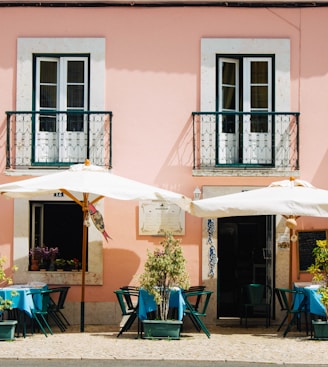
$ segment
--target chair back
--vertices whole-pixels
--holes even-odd
[[[138,302],[139,292],[139,288],[134,286],[125,286],[120,288],[120,289],[124,291],[123,294],[124,299],[126,303],[128,310],[133,310],[136,308],[137,302],[134,303],[133,301],[136,297]]]
[[[200,292],[204,291],[206,287],[207,286],[200,285],[196,285],[198,286],[191,286],[186,290],[184,290],[184,294],[195,292]],[[195,298],[195,299],[192,305],[193,305],[194,309],[197,310],[198,310],[199,304],[202,297],[201,293]]]
[[[203,291],[186,292],[184,295],[186,303],[188,303],[189,307],[190,310],[195,313],[199,316],[206,316],[207,307],[208,307],[211,295],[212,295],[213,291],[209,291],[201,290]],[[196,298],[198,301],[198,309],[196,309],[194,304],[188,300],[193,297],[197,297]]]
[[[53,292],[50,292],[54,294],[58,293],[58,297],[56,298],[55,298],[51,296],[51,300],[50,301],[53,307],[55,307],[57,311],[64,309],[64,307],[68,292],[71,287],[67,286],[62,286],[64,287],[59,287],[51,288],[49,289]]]
[[[299,303],[299,307],[297,308],[302,309],[300,308],[304,307],[305,297],[303,292],[301,291],[293,290],[285,288],[276,288],[275,290],[277,298],[278,299],[281,310],[282,311],[292,311],[294,308],[295,300],[295,296],[298,295],[302,297]]]
[[[262,284],[249,284],[245,286],[246,292],[246,298],[248,299],[245,301],[249,304],[255,305],[259,305],[265,303],[266,303],[266,286]]]
[[[69,286],[64,286],[66,287],[59,287],[58,289],[60,292],[57,304],[57,309],[62,310],[60,309],[64,309],[64,307],[68,292],[70,288]]]
[[[120,289],[121,290],[115,290],[114,293],[116,294],[122,313],[123,316],[131,314],[131,312],[135,311],[137,306],[131,306],[131,303],[129,307],[129,305],[126,300],[130,298],[130,294],[128,290],[124,290]]]
[[[34,302],[34,307],[35,307],[34,311],[43,313],[47,313],[50,302],[50,294],[54,292],[51,290],[43,290],[39,289],[41,290],[34,290],[27,294],[31,294]],[[39,302],[38,301],[37,297],[40,297],[41,295],[41,303]]]

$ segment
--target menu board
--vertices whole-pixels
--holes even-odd
[[[163,236],[168,231],[175,235],[185,235],[185,212],[178,205],[164,201],[150,200],[147,201],[141,201],[139,204],[139,235],[148,235]]]
[[[315,231],[297,231],[298,243],[299,270],[300,271],[307,271],[308,267],[314,262],[313,254],[312,252],[316,245],[316,240],[326,240],[327,236],[326,230],[317,230]]]

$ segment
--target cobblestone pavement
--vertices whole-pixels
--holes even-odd
[[[328,365],[327,349],[328,341],[318,341],[312,340],[302,332],[290,332],[285,339],[281,333],[276,331],[276,327],[267,328],[241,328],[237,326],[215,326],[209,328],[212,334],[209,340],[204,333],[198,333],[193,330],[185,330],[181,335],[181,340],[149,340],[138,338],[136,331],[128,332],[117,338],[118,326],[93,326],[85,325],[85,332],[81,333],[78,327],[72,327],[62,333],[54,328],[54,334],[46,337],[42,334],[29,335],[25,338],[21,337],[9,342],[0,342],[1,359],[103,359],[124,360],[128,359],[139,360],[179,360],[192,361],[196,360],[209,361],[235,361],[292,364]]]

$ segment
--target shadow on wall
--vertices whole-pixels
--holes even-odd
[[[111,283],[111,287],[117,289],[125,285],[134,284],[138,281],[134,279],[135,275],[140,264],[140,257],[136,253],[136,252],[124,249],[104,249],[104,278],[109,277]]]

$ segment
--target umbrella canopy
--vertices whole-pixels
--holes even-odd
[[[0,194],[13,198],[27,198],[54,193],[61,191],[81,206],[83,213],[82,259],[82,280],[81,303],[81,322],[80,329],[84,332],[84,314],[85,284],[87,237],[87,221],[89,213],[88,210],[90,205],[105,197],[121,200],[163,200],[175,203],[185,210],[189,208],[191,200],[180,194],[142,183],[112,174],[107,170],[101,167],[90,164],[88,160],[83,164],[73,165],[68,170],[7,184],[0,185]],[[95,199],[89,201],[89,194],[97,195]]]
[[[235,216],[262,215],[275,215],[280,214],[288,217],[303,216],[328,217],[328,190],[325,190],[313,187],[310,183],[302,180],[296,180],[292,179],[274,182],[265,188],[255,189],[238,193],[214,197],[191,202],[189,212],[195,216],[207,218],[219,218]]]

